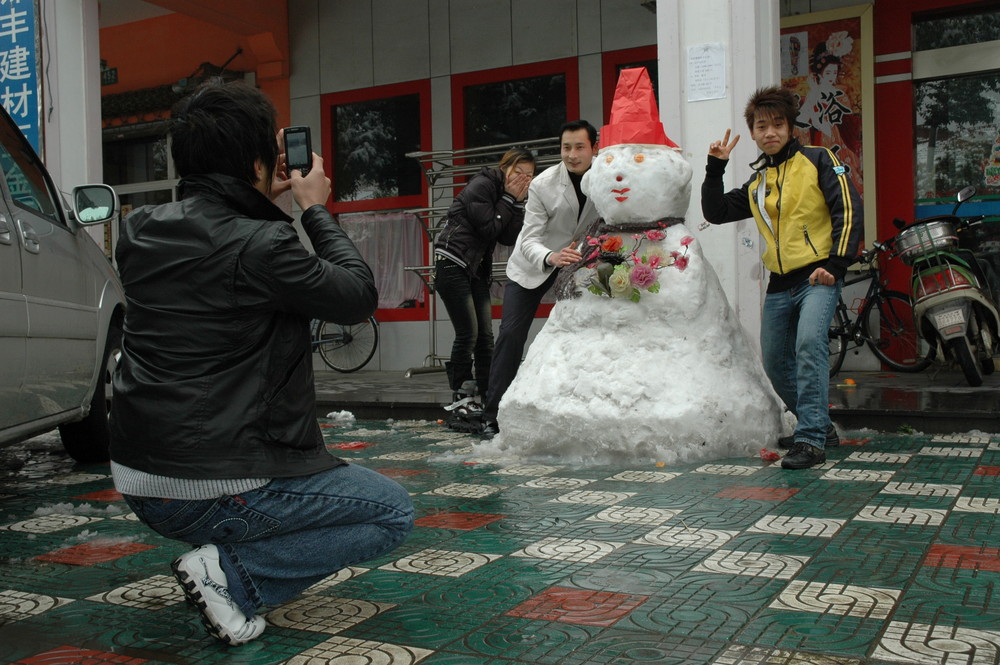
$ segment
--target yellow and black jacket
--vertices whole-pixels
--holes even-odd
[[[841,280],[857,254],[863,235],[863,204],[845,169],[828,148],[801,145],[793,138],[782,151],[772,156],[762,155],[752,165],[756,173],[741,187],[725,193],[722,178],[728,161],[709,156],[702,191],[702,209],[707,222],[721,224],[753,217],[766,244],[763,261],[771,276],[768,287],[769,292],[786,290],[806,279],[818,267],[822,267]]]

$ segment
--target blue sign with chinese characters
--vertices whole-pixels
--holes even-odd
[[[25,135],[36,151],[40,153],[40,104],[38,82],[36,34],[36,8],[34,0],[0,0],[0,103]]]

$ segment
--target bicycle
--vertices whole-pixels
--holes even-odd
[[[936,347],[928,344],[919,336],[915,327],[912,302],[907,294],[887,289],[877,267],[878,252],[887,252],[888,246],[882,243],[875,243],[873,249],[862,251],[860,262],[864,267],[863,274],[845,281],[844,286],[871,280],[864,299],[856,300],[849,309],[841,296],[829,329],[830,347],[830,376],[834,376],[841,368],[849,348],[857,349],[867,345],[880,361],[899,372],[919,372],[929,366],[935,357]],[[853,321],[848,315],[853,311],[858,315]]]
[[[343,373],[350,373],[358,370],[365,366],[375,354],[379,337],[378,323],[373,315],[359,324],[343,325],[316,319],[311,322],[311,343],[313,351],[318,351],[325,364],[333,370]]]

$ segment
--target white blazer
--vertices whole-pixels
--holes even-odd
[[[533,179],[530,185],[525,210],[524,223],[506,267],[506,276],[524,288],[532,289],[542,285],[555,268],[546,264],[545,259],[549,252],[557,252],[566,247],[577,233],[587,228],[598,216],[591,199],[587,199],[583,211],[579,214],[579,203],[565,164],[561,161]]]

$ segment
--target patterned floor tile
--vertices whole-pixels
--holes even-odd
[[[608,542],[589,540],[562,538],[545,538],[519,551],[512,553],[512,556],[545,559],[585,563],[594,563],[625,544],[621,542]]]
[[[503,519],[506,515],[468,513],[464,512],[445,512],[418,518],[415,522],[415,526],[434,528],[442,528],[464,530],[470,530],[477,529],[498,520]]]
[[[386,570],[452,577],[458,577],[479,567],[501,558],[499,555],[494,555],[431,549],[427,549],[410,556],[399,559],[392,563],[380,567],[381,570]]]
[[[0,525],[0,529],[10,531],[37,534],[52,533],[98,522],[103,518],[53,513],[5,525]]]
[[[225,649],[206,635],[196,612],[183,602],[167,566],[186,546],[164,539],[139,523],[113,490],[107,465],[75,466],[68,461],[56,436],[0,449],[0,590],[0,653],[17,662],[60,651],[101,664],[155,657],[150,664],[185,663],[425,665],[702,665],[716,662],[764,665],[978,665],[992,661],[999,617],[1000,501],[993,469],[1000,468],[1000,437],[841,433],[842,439],[865,444],[833,450],[822,468],[793,473],[748,457],[673,466],[647,464],[602,466],[477,458],[467,451],[476,439],[434,423],[371,421],[323,429],[332,451],[398,480],[413,498],[419,520],[409,538],[395,551],[322,580],[282,606],[269,608],[269,627],[259,640],[238,649]],[[24,458],[22,466],[3,467],[11,452]],[[130,552],[107,546],[139,546]]]
[[[328,596],[310,595],[295,599],[269,612],[266,617],[269,624],[285,628],[329,634],[337,634],[353,626],[395,606],[391,604]]]
[[[185,601],[185,597],[177,582],[172,576],[158,575],[146,579],[137,581],[101,594],[90,596],[87,600],[131,607],[154,611]]]
[[[768,515],[758,521],[746,531],[751,532],[790,535],[796,535],[823,538],[832,538],[846,524],[844,520],[816,517],[805,517],[781,515]]]
[[[692,548],[717,550],[740,533],[736,531],[701,529],[691,529],[681,526],[663,526],[649,532],[641,538],[632,542],[638,544],[660,545],[670,547]]]
[[[796,495],[801,490],[797,488],[763,487],[741,486],[735,486],[721,491],[714,496],[719,498],[742,499],[764,501],[783,501]]]
[[[676,510],[653,508],[644,508],[614,505],[586,518],[587,521],[595,521],[619,524],[659,525],[673,518],[683,511]]]
[[[148,550],[155,549],[155,546],[141,543],[134,543],[109,540],[96,540],[64,548],[60,550],[37,556],[36,560],[82,566],[87,566],[114,561],[114,560]]]
[[[13,590],[2,590],[0,594],[0,625],[12,623],[37,615],[73,602],[73,599],[63,598]]]
[[[769,606],[773,609],[844,615],[866,618],[886,619],[892,611],[902,591],[894,589],[865,587],[854,585],[814,583],[792,580],[776,601]]]
[[[615,593],[563,587],[553,587],[523,602],[504,614],[510,616],[547,621],[558,621],[572,624],[604,627],[612,625],[648,600],[648,596]]]
[[[780,579],[792,579],[808,561],[808,557],[754,552],[724,550],[713,553],[700,564],[691,569],[695,571],[712,572],[729,575],[758,576]]]
[[[881,493],[888,494],[897,494],[919,496],[935,496],[954,497],[958,495],[962,488],[962,485],[950,484],[924,483],[914,482],[889,482],[881,491]]]
[[[335,636],[296,655],[287,661],[284,665],[315,665],[319,663],[327,663],[331,665],[352,665],[356,663],[382,663],[394,665],[415,665],[431,655],[433,651],[412,647]]]
[[[670,472],[652,471],[625,471],[606,478],[610,481],[637,482],[648,483],[662,483],[681,476],[683,474]]]
[[[924,561],[924,565],[928,566],[1000,572],[1000,548],[959,546],[939,544],[933,544],[930,549]]]
[[[150,661],[143,658],[131,657],[118,654],[70,646],[66,646],[46,651],[31,657],[19,659],[11,665],[50,665],[76,663],[91,665],[142,665]]]
[[[854,519],[859,521],[880,522],[896,524],[905,524],[937,526],[943,523],[947,515],[947,511],[938,509],[922,509],[873,504],[863,507]]]
[[[969,433],[965,434],[942,434],[936,435],[930,440],[936,443],[972,444],[977,445],[988,444],[992,441],[992,437],[988,435],[978,435]]]
[[[711,665],[861,665],[861,659],[800,653],[787,650],[735,644],[728,647],[719,657],[712,661]]]
[[[1000,632],[919,624],[909,624],[891,621],[872,656],[889,662],[925,665],[947,664],[994,665],[1000,661]]]

